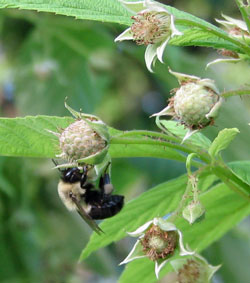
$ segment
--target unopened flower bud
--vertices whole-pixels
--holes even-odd
[[[227,30],[229,34],[230,35],[239,39],[250,42],[250,34],[247,27],[246,23],[244,21],[227,16],[222,14],[222,17],[226,20],[222,20],[216,19],[216,21],[226,27]]]
[[[80,113],[75,111],[71,108],[65,103],[66,108],[78,119],[60,132],[62,133],[57,133],[51,132],[59,138],[59,145],[61,152],[57,157],[68,160],[71,163],[65,165],[71,165],[77,166],[83,163],[94,164],[94,165],[99,164],[103,161],[107,154],[109,145],[109,135],[107,126],[96,116]]]
[[[200,202],[201,201],[191,201],[184,209],[182,213],[183,217],[191,224],[198,220],[203,216],[205,212],[205,208],[203,206]]]
[[[216,87],[213,80],[207,79],[200,79],[199,77],[191,76],[184,74],[174,72],[170,70],[170,74],[171,73],[178,78],[180,85],[179,89],[175,89],[175,95],[171,98],[167,107],[160,112],[153,115],[154,116],[170,115],[184,125],[190,130],[185,137],[184,140],[188,138],[193,133],[209,125],[213,124],[215,116],[216,118],[218,111],[221,104],[222,100]]]
[[[91,127],[86,121],[82,120],[78,120],[68,126],[68,127],[64,129],[59,138],[60,146],[62,153],[66,159],[71,160],[77,160],[85,158],[95,154],[103,150],[106,146],[106,141],[95,131]]]

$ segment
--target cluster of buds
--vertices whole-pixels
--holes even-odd
[[[170,98],[168,106],[158,113],[151,115],[158,117],[166,115],[170,115],[171,116],[182,124],[189,129],[189,130],[183,140],[184,141],[194,133],[204,128],[205,127],[214,123],[214,118],[217,116],[219,107],[221,106],[222,100],[216,87],[213,80],[207,79],[202,79],[198,77],[179,73],[169,70],[178,80],[180,84],[180,87],[174,90],[175,94]]]
[[[152,72],[152,66],[158,57],[160,62],[163,62],[163,54],[169,40],[175,36],[183,34],[179,31],[178,31],[174,24],[174,16],[165,8],[160,4],[156,2],[149,0],[142,1],[130,2],[124,1],[120,1],[128,10],[134,14],[131,18],[135,21],[133,24],[115,39],[115,41],[133,40],[139,45],[143,44],[147,46],[145,54],[145,59],[146,65],[149,71]]]
[[[84,163],[89,164],[94,164],[94,165],[102,163],[106,156],[108,151],[110,138],[106,124],[97,117],[92,115],[76,112],[65,103],[65,106],[71,113],[76,119],[74,122],[64,129],[59,133],[50,132],[57,136],[59,140],[59,145],[61,153],[56,157],[67,160],[68,163],[57,167],[77,167]]]

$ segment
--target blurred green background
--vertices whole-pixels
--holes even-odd
[[[154,74],[150,74],[145,67],[144,58],[145,47],[140,47],[131,42],[114,43],[114,38],[125,28],[119,25],[76,20],[72,18],[43,13],[6,9],[0,11],[0,111],[2,117],[11,117],[31,115],[45,115],[70,116],[64,107],[64,100],[67,95],[69,105],[77,110],[98,115],[109,125],[122,130],[142,129],[157,130],[153,120],[149,116],[165,107],[171,89],[178,86],[176,79],[168,73],[167,66],[176,71],[214,79],[221,91],[239,88],[249,81],[249,67],[245,62],[237,65],[220,64],[205,70],[206,64],[219,56],[215,50],[195,47],[184,48],[169,46],[165,53],[165,65],[157,63]],[[0,282],[10,283],[29,282],[68,282],[72,283],[89,282],[116,282],[123,268],[117,265],[126,256],[131,246],[130,240],[126,239],[99,251],[82,263],[78,263],[80,252],[87,242],[91,232],[76,214],[68,212],[59,199],[57,193],[58,172],[51,170],[53,166],[51,160],[12,158],[0,157]],[[113,159],[112,178],[117,193],[125,194],[127,201],[159,183],[186,172],[183,164],[171,161],[146,158],[148,159]],[[224,264],[214,278],[214,282],[223,283],[249,283],[250,278],[249,261],[250,252],[249,221],[245,220],[203,253],[212,264]],[[250,105],[249,97],[229,98],[224,104],[214,126],[202,132],[212,139],[217,135],[218,131],[226,127],[238,127],[241,132],[224,155],[226,161],[249,159],[249,133],[248,128]],[[221,12],[236,18],[240,16],[234,1],[218,0],[178,0],[174,1],[160,1],[215,23],[213,18],[219,18]]]

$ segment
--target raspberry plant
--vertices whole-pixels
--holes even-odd
[[[120,34],[108,39],[106,44],[122,46],[121,40],[134,40],[133,50],[137,49],[136,44],[146,45],[144,72],[152,72],[159,68],[164,68],[165,73],[170,73],[177,77],[180,84],[179,88],[172,91],[173,95],[164,109],[157,113],[149,113],[155,117],[156,131],[142,130],[121,131],[108,125],[105,129],[106,133],[100,132],[91,125],[100,118],[83,113],[84,120],[76,120],[72,117],[62,117],[41,115],[0,119],[0,152],[2,156],[48,158],[64,157],[77,166],[78,159],[88,163],[90,159],[84,159],[103,151],[111,158],[148,157],[168,159],[186,164],[187,174],[158,185],[128,202],[119,214],[102,222],[100,226],[105,233],[100,236],[93,233],[88,243],[81,253],[80,260],[86,260],[94,251],[127,237],[126,232],[132,231],[156,217],[165,217],[178,228],[186,244],[198,254],[220,238],[250,213],[250,184],[249,161],[226,162],[222,157],[222,153],[240,133],[236,127],[222,129],[212,141],[201,132],[205,127],[212,127],[216,120],[219,108],[223,108],[225,100],[233,96],[250,95],[250,90],[248,84],[235,90],[226,90],[219,92],[212,79],[195,77],[191,72],[185,74],[172,63],[171,69],[162,64],[168,56],[168,45],[210,47],[220,50],[221,54],[230,57],[225,59],[217,59],[209,64],[228,62],[249,62],[250,56],[250,6],[249,1],[235,0],[243,19],[239,20],[224,16],[225,20],[216,20],[226,28],[219,27],[192,15],[169,6],[150,0],[136,1],[101,0],[97,1],[85,0],[65,1],[29,0],[1,0],[0,7],[12,15],[15,8],[45,12],[74,17],[80,22],[90,20],[122,25],[128,28]],[[144,259],[128,263],[118,282],[156,282],[152,260]],[[196,269],[205,266],[203,270],[205,280],[210,280],[210,270],[217,270],[198,255],[196,259],[182,259],[182,266],[176,274],[180,277],[180,269],[182,275],[193,269],[187,264],[192,263]],[[40,63],[34,67],[34,72],[42,82],[43,86],[47,84],[52,72],[56,72],[63,66],[58,66],[53,60],[47,59],[46,64]],[[57,34],[61,41],[66,40],[69,45],[82,55],[85,51],[73,40]],[[174,271],[169,263],[156,272],[160,279]],[[93,135],[93,148],[86,152],[83,143],[88,142]],[[27,13],[27,18],[34,24],[40,21],[33,13]],[[73,154],[67,138],[74,136],[74,147]],[[99,68],[103,67],[99,61],[93,58],[93,66]],[[109,59],[104,65],[104,69],[110,67]],[[80,148],[75,148],[76,143],[81,143]],[[63,104],[63,100],[57,100],[57,104]],[[58,133],[59,139],[50,132]],[[238,115],[236,110],[229,115]],[[85,111],[84,105],[78,106]],[[147,239],[147,243],[151,243],[151,239]],[[170,122],[170,116],[175,120]],[[92,159],[90,164],[96,164]],[[157,73],[150,75],[157,77]]]

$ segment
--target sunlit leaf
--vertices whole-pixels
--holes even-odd
[[[166,120],[160,120],[161,124],[163,124],[167,131],[183,139],[188,131],[188,129],[185,129],[183,125],[174,121]],[[211,143],[211,142],[207,137],[200,133],[195,133],[184,143],[186,144],[191,143],[197,146],[207,149],[210,147]]]

